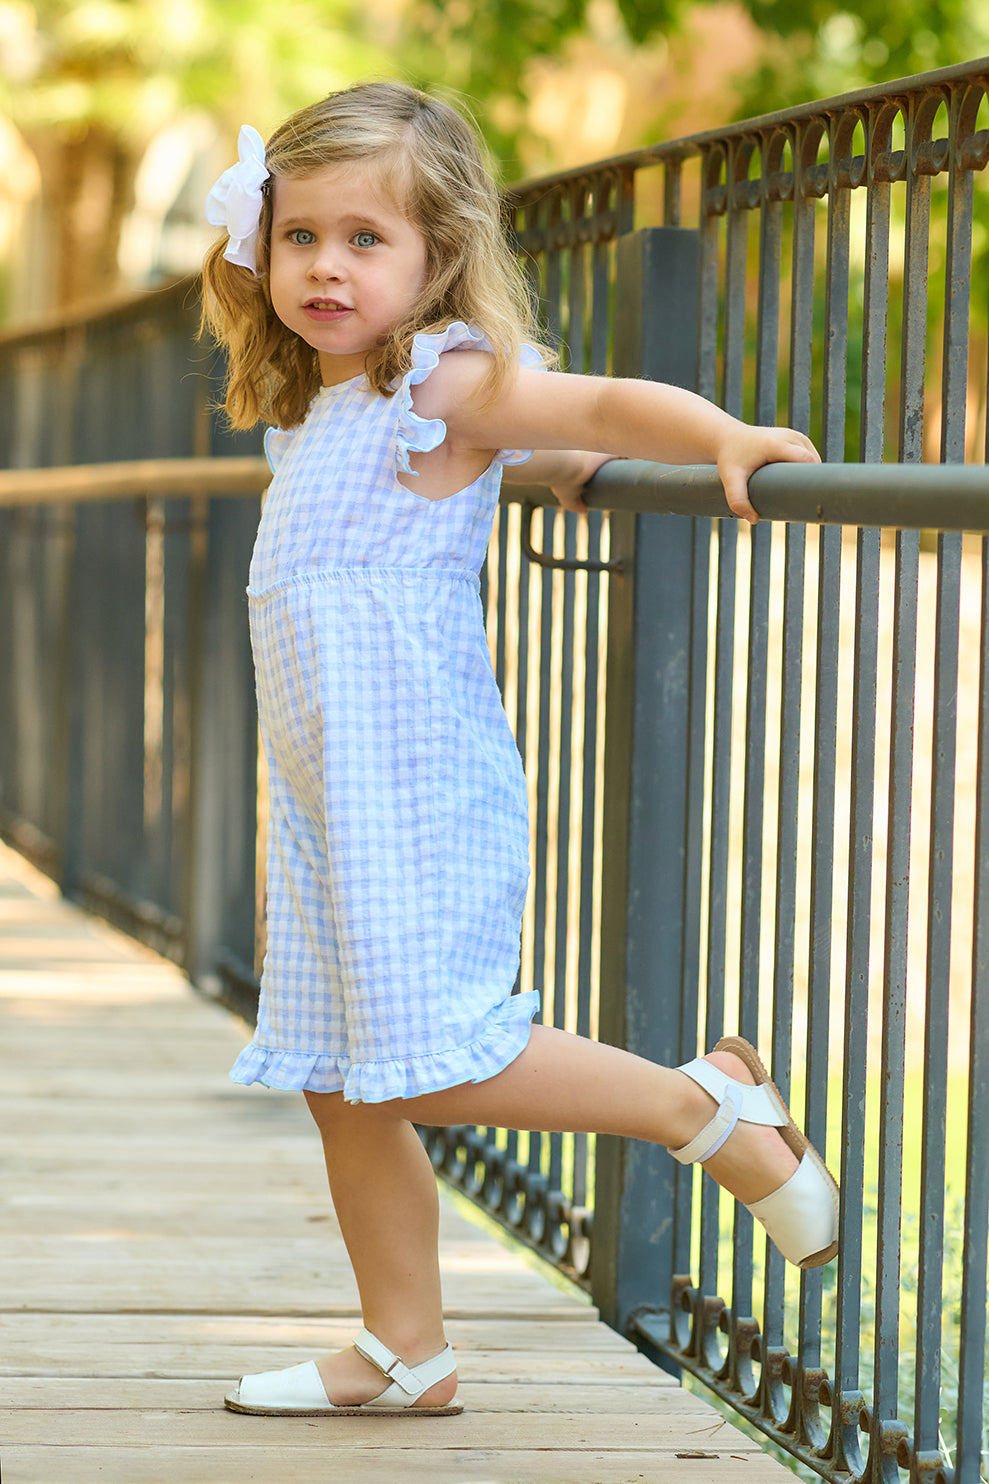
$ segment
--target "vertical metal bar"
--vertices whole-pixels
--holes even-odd
[[[898,459],[902,462],[920,462],[923,454],[923,429],[924,421],[930,205],[930,177],[918,171],[916,150],[921,141],[921,126],[916,101],[911,99],[906,116],[908,169],[903,291],[903,321],[901,363],[901,385]]]
[[[678,158],[666,161],[664,167],[663,225],[669,227],[679,227],[681,223],[682,191],[682,160]]]
[[[704,889],[708,905],[704,1045],[713,1046],[724,1030],[724,978],[727,965],[726,925],[728,862],[728,814],[730,798],[731,711],[733,678],[733,627],[737,533],[735,524],[720,520],[716,529],[717,561],[711,791],[708,876]],[[701,214],[698,334],[698,392],[713,401],[717,397],[717,375],[719,302],[719,223],[716,207],[719,178],[724,171],[724,194],[727,199],[732,191],[733,156],[718,145],[702,154],[703,193]],[[701,1179],[699,1301],[691,1344],[693,1352],[716,1368],[719,1360],[716,1338],[709,1332],[704,1299],[718,1290],[718,1193],[712,1182]],[[740,400],[740,388],[728,385],[728,331],[726,325],[724,390],[727,409]],[[736,239],[734,257],[736,302],[739,294],[738,243]],[[740,287],[744,297],[744,253]],[[732,228],[729,216],[729,254]],[[728,291],[726,282],[726,321]]]
[[[761,425],[772,426],[777,423],[780,276],[782,241],[782,204],[779,200],[765,199],[762,204],[760,227],[755,420]],[[763,157],[763,171],[768,168],[765,151]]]
[[[559,678],[559,755],[557,801],[554,926],[554,963],[555,969],[553,1023],[557,1028],[566,1029],[568,992],[567,975],[569,912],[571,792],[573,780],[573,750],[572,745],[574,674],[574,611],[576,574],[572,571],[562,573],[562,660]],[[562,1140],[559,1134],[551,1138],[551,1154],[549,1168],[549,1187],[552,1192],[560,1189],[562,1178]],[[576,558],[576,517],[563,515],[564,556],[571,559]]]
[[[215,940],[214,912],[207,910],[207,897],[212,909],[212,890],[208,883],[203,821],[210,780],[206,750],[204,717],[205,659],[207,620],[207,499],[193,497],[189,501],[191,525],[188,558],[186,631],[188,647],[187,675],[190,753],[184,903],[185,936],[183,966],[192,979],[213,967]]]
[[[815,258],[815,203],[806,193],[804,184],[806,143],[804,126],[798,126],[794,132],[792,147],[794,170],[793,209],[793,236],[790,331],[788,420],[794,428],[809,434],[811,429],[811,396],[813,373],[813,305]]]
[[[554,575],[548,569],[541,572],[541,608],[539,655],[537,774],[532,909],[534,951],[533,986],[540,995],[543,1021],[553,1023],[555,1015],[554,986],[547,981],[545,969],[550,909],[548,897],[550,729],[553,676],[552,644]],[[552,340],[560,341],[562,326],[562,253],[558,239],[562,220],[562,199],[559,188],[552,193],[543,210],[542,219],[546,235],[544,303],[547,327]],[[543,1171],[551,1144],[549,1136],[531,1131],[528,1137],[528,1199],[526,1205],[526,1222],[530,1235],[537,1241],[541,1234],[542,1209],[539,1197],[546,1183]],[[542,550],[551,551],[557,513],[545,506],[541,512]]]
[[[746,178],[752,147],[750,141],[732,142],[729,147],[727,165],[728,211],[725,279],[724,334],[724,366],[722,407],[734,416],[742,418],[745,378],[745,321],[747,258],[749,214],[737,188]]]
[[[749,546],[748,660],[745,708],[745,739],[743,781],[742,867],[738,1021],[741,1034],[757,1045],[759,1037],[759,997],[765,798],[766,719],[772,526],[765,521],[752,529]],[[736,1206],[733,1257],[732,1310],[735,1321],[752,1314],[753,1225],[751,1216],[740,1203]],[[738,1379],[746,1392],[753,1390],[750,1374]]]
[[[868,163],[864,283],[860,459],[865,462],[881,462],[884,450],[890,213],[890,182],[877,169],[877,158],[888,153],[889,133],[897,109],[887,104],[870,114],[866,143]]]
[[[774,1081],[785,1099],[789,1099],[790,1069],[792,1053],[800,771],[800,756],[806,527],[790,524],[786,526],[784,570],[780,723],[780,764],[777,815],[776,905],[774,934],[772,1066]],[[773,1244],[767,1244],[766,1281],[763,1330],[766,1347],[782,1346],[784,1318],[784,1264]],[[763,1411],[781,1421],[786,1414],[781,1395],[773,1384],[769,1366],[763,1368]]]
[[[741,910],[739,1026],[741,1034],[755,1043],[758,1039],[762,880],[769,613],[769,587],[772,529],[768,523],[760,523],[751,533],[746,706],[742,846],[742,906]]]
[[[914,725],[918,606],[919,532],[899,532],[896,536],[894,589],[890,760],[888,807],[884,973],[882,1008],[881,1086],[878,1183],[874,1414],[881,1425],[896,1417],[898,1411],[900,1279],[907,982]]]
[[[611,244],[598,234],[594,241],[592,250],[591,277],[590,374],[603,375],[607,373],[611,364],[610,352],[611,348],[610,284]],[[594,205],[596,216],[603,210],[602,195],[606,196],[608,187],[598,185],[595,189]]]
[[[582,781],[574,776],[575,762],[572,731],[576,654],[575,616],[576,580],[574,572],[566,572],[563,583],[562,686],[560,720],[560,754],[556,886],[555,987],[554,1024],[565,1028],[570,1017],[571,993],[579,995],[580,979],[577,965],[577,981],[571,988],[567,977],[570,916],[571,793]],[[585,251],[577,231],[584,212],[585,186],[579,181],[570,188],[571,243],[568,258],[568,334],[571,370],[582,373],[585,363],[585,312],[586,306]],[[563,1192],[563,1205],[574,1202],[575,1135],[569,1134],[552,1139],[548,1187],[551,1194]],[[577,553],[576,517],[564,517],[565,556],[575,558]],[[557,1222],[547,1221],[548,1240],[560,1244]],[[568,1148],[570,1175],[564,1192],[564,1142]],[[580,860],[576,866],[580,878]]]
[[[592,1015],[592,950],[597,872],[595,852],[598,814],[604,803],[598,796],[598,676],[605,657],[600,648],[599,622],[601,574],[588,573],[586,644],[585,649],[584,745],[581,866],[577,1032],[590,1034]],[[590,275],[590,310],[587,340],[587,357],[591,374],[603,374],[608,365],[610,326],[608,312],[609,245],[598,238],[591,248]],[[574,1214],[578,1220],[589,1201],[589,1166],[591,1143],[586,1134],[575,1135]],[[591,562],[600,558],[605,517],[598,512],[588,513],[588,557]],[[592,204],[596,215],[600,198],[595,187]]]
[[[944,1244],[944,1201],[952,883],[961,551],[961,535],[941,534],[938,539],[938,580],[935,631],[934,717],[927,948],[919,1264],[917,1308],[917,1369],[913,1442],[918,1453],[938,1450],[940,1431],[942,1272]]]
[[[810,943],[805,1070],[805,1131],[823,1157],[827,1155],[827,1110],[830,1055],[830,1004],[832,965],[832,900],[833,896],[841,554],[842,532],[838,527],[823,527],[819,534],[814,730],[814,765],[809,939]],[[794,1423],[800,1439],[811,1447],[822,1447],[826,1439],[817,1408],[817,1390],[823,1377],[821,1362],[822,1272],[814,1269],[801,1275],[798,1373],[794,1385]]]
[[[709,209],[705,198],[702,202],[700,227],[699,270],[697,392],[711,401],[717,401],[718,324],[719,320],[719,217]],[[718,174],[724,159],[723,152],[716,148],[702,154],[702,167],[705,193],[710,190],[712,180]]]
[[[974,859],[974,919],[969,1049],[965,1208],[962,1247],[962,1271],[959,1382],[955,1479],[959,1482],[978,1479],[986,1441],[984,1407],[987,1269],[987,1231],[989,1227],[989,1123],[985,1117],[989,1101],[989,835],[986,822],[989,805],[989,536],[982,537],[980,665]]]
[[[842,161],[836,158],[843,146],[844,127],[832,125],[830,136],[830,153],[825,311],[826,332],[824,350],[823,427],[823,458],[830,462],[841,462],[844,458],[848,340],[850,191],[842,181]]]
[[[963,132],[960,126],[960,116],[965,97],[964,90],[956,89],[952,94],[949,115],[949,166],[948,211],[945,269],[945,304],[943,340],[941,461],[945,463],[964,462],[966,410],[968,391],[969,315],[974,197],[973,170],[964,168],[959,157]]]
[[[685,889],[683,948],[680,977],[681,1028],[677,1057],[678,1065],[698,1055],[700,981],[704,835],[708,632],[708,613],[712,534],[712,523],[698,520],[695,524],[689,646],[687,731],[688,741],[686,788],[687,812],[684,873]],[[674,1175],[674,1275],[687,1275],[691,1269],[693,1169],[677,1165]]]
[[[587,576],[586,621],[584,635],[584,696],[583,763],[581,783],[581,827],[576,1032],[582,1035],[590,1035],[592,1003],[592,949],[594,910],[596,821],[597,817],[597,761],[599,645],[599,608],[600,574],[591,572]],[[588,1136],[580,1132],[575,1137],[573,1202],[578,1207],[586,1206],[588,1194],[587,1174]],[[601,516],[593,511],[588,517],[588,560],[599,560],[601,545]]]
[[[529,760],[527,754],[529,661],[531,620],[530,611],[530,574],[527,566],[519,553],[517,586],[513,597],[517,626],[517,671],[515,725],[516,742],[527,769]],[[518,1159],[519,1133],[515,1130],[508,1130],[505,1139],[506,1160],[510,1162]],[[495,1147],[499,1138],[497,1129],[487,1128],[486,1143],[489,1149]],[[506,547],[509,539],[508,523],[506,519],[505,528]],[[530,966],[530,971],[534,981],[534,966]],[[520,962],[519,979],[523,970]]]
[[[730,847],[731,750],[734,673],[734,625],[737,554],[737,526],[724,519],[717,527],[718,555],[711,783],[706,990],[705,1045],[712,1046],[723,1033],[725,1022],[725,983],[727,971],[727,907]],[[719,1192],[710,1180],[702,1181],[701,1220],[700,1287],[703,1294],[716,1294],[718,1287]]]
[[[569,271],[568,294],[568,334],[570,369],[576,373],[584,372],[587,353],[586,297],[587,293],[586,274],[586,251],[573,226],[574,238],[568,255]],[[582,217],[584,193],[583,187],[577,187],[571,193],[571,220]]]
[[[858,1393],[861,1298],[860,1292],[863,1214],[860,1194],[864,1185],[864,1115],[866,1092],[871,906],[878,645],[880,536],[878,530],[861,530],[857,537],[850,819],[849,826],[849,871],[844,1024],[844,1079],[842,1091],[842,1194],[839,1227],[837,1343],[835,1369],[835,1449],[839,1466],[860,1471],[858,1421],[853,1412],[846,1411],[846,1400],[853,1406]]]
[[[834,838],[835,770],[841,545],[841,529],[825,526],[819,534],[810,905],[810,941],[805,1068],[805,1129],[818,1150],[825,1156],[830,1025],[831,931]],[[792,134],[793,183],[793,219],[788,416],[791,426],[809,434],[811,430],[816,207],[808,185],[808,173],[816,163],[818,125],[796,124]],[[801,1275],[797,1366],[792,1386],[791,1424],[800,1441],[815,1448],[823,1445],[825,1433],[818,1414],[817,1396],[823,1376],[821,1360],[822,1274],[812,1270]]]
[[[540,574],[541,604],[539,639],[539,681],[538,685],[537,770],[532,909],[534,949],[533,984],[541,999],[543,1021],[553,1023],[553,987],[546,979],[546,949],[549,906],[547,879],[549,841],[548,833],[550,743],[550,714],[553,674],[552,660],[553,572],[545,568]],[[528,1164],[531,1189],[535,1190],[542,1167],[545,1135],[532,1131],[529,1135]],[[544,507],[541,513],[541,550],[552,551],[556,512]]]

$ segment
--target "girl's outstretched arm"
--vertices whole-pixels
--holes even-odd
[[[493,401],[483,402],[483,383],[488,361],[483,352],[459,352],[441,357],[440,366],[422,387],[434,409],[425,408],[425,415],[445,418],[450,436],[463,447],[486,449],[513,447],[571,449],[579,445],[603,454],[671,463],[716,463],[732,512],[753,523],[759,518],[748,499],[747,482],[753,471],[771,462],[820,462],[816,449],[804,434],[788,429],[746,425],[694,393],[662,383],[521,370]]]
[[[588,508],[583,498],[583,488],[602,464],[608,461],[609,455],[575,450],[537,450],[526,463],[505,465],[503,472],[503,482],[518,484],[548,485],[562,509],[584,514]]]

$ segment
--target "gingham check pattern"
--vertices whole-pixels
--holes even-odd
[[[465,325],[455,325],[439,336],[417,336],[415,366],[391,399],[373,393],[361,378],[321,392],[297,434],[271,430],[265,444],[276,475],[268,492],[251,566],[249,600],[261,727],[269,769],[268,938],[257,1031],[231,1071],[234,1081],[345,1094],[349,1101],[376,1101],[413,1095],[493,1076],[523,1049],[538,996],[512,996],[528,872],[527,803],[521,763],[496,687],[485,637],[478,579],[497,502],[500,473],[497,462],[468,490],[434,503],[407,491],[395,477],[411,450],[432,450],[446,434],[442,422],[420,420],[411,407],[411,388],[429,374],[443,350],[480,342]],[[514,450],[499,456],[502,463],[526,457]]]

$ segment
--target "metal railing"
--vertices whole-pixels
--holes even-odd
[[[971,251],[986,210],[973,178],[988,158],[986,64],[976,64],[651,149],[519,190],[517,232],[571,366],[693,385],[744,415],[808,428],[831,461],[822,469],[760,470],[751,487],[766,520],[751,533],[729,521],[712,472],[616,463],[596,477],[587,524],[544,509],[535,489],[503,503],[489,557],[486,591],[493,658],[530,778],[534,857],[519,988],[542,991],[544,1017],[672,1063],[735,1027],[760,1044],[816,1143],[841,1167],[840,1265],[796,1278],[699,1176],[646,1145],[480,1129],[423,1131],[437,1165],[516,1233],[587,1284],[605,1316],[664,1362],[692,1371],[783,1447],[829,1478],[978,1480],[983,1452],[989,1068],[984,801],[988,755],[986,553],[986,533],[984,264]],[[226,989],[250,996],[263,924],[255,860],[257,763],[243,587],[257,507],[254,475],[241,498],[211,498],[213,474],[196,463],[137,503],[73,503],[59,475],[41,492],[32,473],[0,479],[0,800],[5,828],[72,889]],[[104,318],[0,342],[0,394],[10,409],[8,465],[68,465],[98,460],[254,455],[256,443],[226,440],[208,419],[209,380],[190,347],[189,286]]]
[[[733,524],[635,518],[616,490],[602,531],[593,526],[588,551],[621,563],[620,574],[529,579],[542,586],[543,655],[578,607],[576,582],[586,582],[587,654],[606,658],[604,766],[594,794],[579,756],[565,745],[545,815],[559,820],[576,792],[584,798],[584,849],[556,848],[556,876],[572,894],[570,938],[600,923],[589,974],[543,976],[547,1020],[585,1026],[662,1061],[681,1061],[736,1027],[771,1053],[775,1077],[805,1111],[807,1128],[840,1164],[844,1190],[838,1270],[789,1278],[738,1213],[730,1252],[719,1243],[729,1217],[712,1189],[650,1149],[603,1140],[587,1150],[560,1137],[556,1171],[574,1163],[578,1231],[589,1231],[582,1197],[595,1164],[591,1291],[609,1320],[702,1379],[785,1448],[826,1477],[978,1479],[989,1475],[984,1434],[989,1137],[982,1114],[987,1087],[986,882],[982,806],[987,764],[985,543],[986,519],[987,192],[975,184],[989,157],[988,60],[681,139],[521,187],[513,193],[516,233],[570,368],[647,376],[690,386],[752,421],[790,423],[816,438],[828,467],[756,477],[757,508],[790,526],[739,532]],[[480,1130],[464,1140],[437,1134],[437,1156],[524,1231],[530,1189],[536,1242],[567,1252],[567,1193],[548,1179],[546,1153],[506,1148],[489,1189]],[[681,500],[683,474],[637,471],[640,510],[718,510]],[[561,963],[559,893],[553,946],[534,925],[534,962]],[[548,757],[567,730],[566,665],[555,732],[548,702]],[[590,797],[598,808],[596,872],[588,866]],[[532,631],[510,607],[494,633]]]

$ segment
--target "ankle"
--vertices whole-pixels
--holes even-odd
[[[718,1107],[715,1100],[701,1087],[685,1074],[677,1070],[679,1098],[666,1111],[666,1127],[663,1142],[669,1150],[683,1149],[711,1118]]]
[[[438,1355],[445,1349],[447,1342],[442,1328],[416,1329],[404,1324],[375,1323],[365,1321],[365,1329],[404,1362],[407,1366],[414,1367]]]

